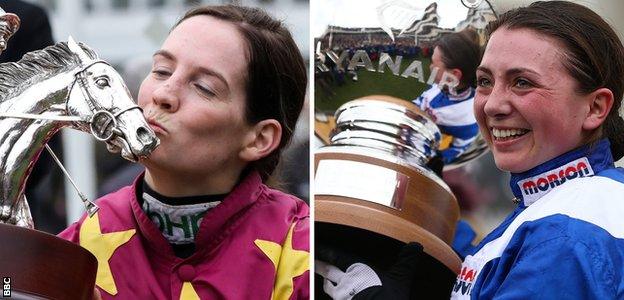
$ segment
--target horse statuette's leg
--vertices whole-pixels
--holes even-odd
[[[27,228],[34,229],[34,224],[30,210],[25,195],[22,195],[21,199],[17,204],[15,218],[15,225]]]

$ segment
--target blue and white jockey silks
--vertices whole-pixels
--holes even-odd
[[[521,201],[513,213],[503,221],[501,225],[486,237],[464,261],[452,293],[453,299],[624,299],[624,169],[614,167],[608,140],[601,140],[593,145],[585,146],[562,155],[521,174],[512,174],[510,185],[515,196]]]
[[[468,148],[471,143],[475,140],[479,132],[473,110],[473,105],[475,93],[475,89],[471,87],[457,95],[453,95],[440,89],[436,83],[411,102],[427,113],[438,126],[442,132],[453,137],[450,147],[442,151],[442,157],[445,164],[451,162]]]

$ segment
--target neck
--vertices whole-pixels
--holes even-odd
[[[4,178],[0,186],[0,222],[8,221],[15,213],[17,205],[23,198],[26,181],[44,146],[55,133],[62,127],[69,126],[68,122],[49,121],[9,118],[0,118],[0,144],[0,169]],[[19,113],[42,114],[53,116],[67,115],[64,110],[58,109],[56,105],[63,104],[69,91],[66,84],[59,88],[58,80],[55,84],[50,80],[46,80],[25,90],[16,97],[3,101],[0,110],[9,113]],[[42,96],[42,91],[48,93]],[[32,99],[39,99],[37,102]]]
[[[213,174],[181,174],[169,171],[165,171],[152,168],[146,165],[145,180],[150,187],[160,194],[170,197],[180,197],[204,195],[226,194],[233,190],[234,186],[238,183],[242,171],[234,171],[230,172],[224,171],[219,171],[218,177]]]

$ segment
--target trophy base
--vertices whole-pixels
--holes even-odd
[[[0,223],[0,236],[2,240],[0,244],[0,277],[3,277],[3,297],[9,293],[11,298],[18,299],[91,299],[94,289],[97,270],[97,260],[90,252],[80,246],[52,235],[38,231]]]
[[[338,225],[344,225],[355,229],[359,228],[395,239],[404,243],[411,242],[418,242],[423,246],[426,253],[436,259],[452,272],[459,274],[461,267],[461,260],[448,244],[436,236],[432,234],[418,225],[374,207],[370,207],[356,202],[357,200],[346,199],[342,197],[318,196],[315,200],[315,223],[322,222]],[[323,234],[323,228],[315,231],[316,236]],[[346,239],[351,241],[354,239],[345,234]],[[379,249],[367,246],[375,251]]]
[[[401,249],[405,243],[390,237],[366,230],[347,226],[315,221],[315,243],[347,253],[353,257],[377,270],[384,271],[391,267],[396,260]],[[419,262],[418,269],[411,285],[412,289],[410,299],[449,299],[457,275],[444,264],[429,254],[425,253]],[[315,299],[332,299],[323,292],[323,278],[316,274],[315,281]]]

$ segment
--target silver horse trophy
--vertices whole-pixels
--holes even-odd
[[[48,234],[32,230],[33,222],[24,194],[25,184],[35,162],[51,137],[64,126],[90,133],[98,140],[105,142],[109,150],[120,152],[125,159],[135,161],[150,154],[160,142],[143,117],[142,111],[134,102],[121,76],[107,63],[99,59],[94,51],[85,45],[77,43],[70,38],[67,43],[62,42],[38,51],[27,53],[19,62],[0,64],[0,191],[0,222],[12,225],[0,224],[0,273],[8,279],[13,290],[13,298],[89,299],[93,291],[98,261],[84,248]],[[7,41],[19,27],[19,18],[0,9],[0,54],[6,47]],[[97,211],[97,206],[80,194],[90,216]]]
[[[69,127],[91,133],[99,140],[105,141],[110,149],[120,149],[124,158],[135,161],[142,156],[147,156],[158,144],[158,140],[144,118],[141,110],[132,99],[120,75],[107,63],[98,59],[95,53],[84,45],[79,45],[70,38],[69,43],[59,43],[42,50],[28,53],[17,63],[0,64],[0,170],[2,174],[2,181],[0,185],[0,222],[32,228],[32,221],[24,195],[24,187],[34,162],[51,136],[63,127]],[[87,203],[89,213],[93,213],[94,205]]]

